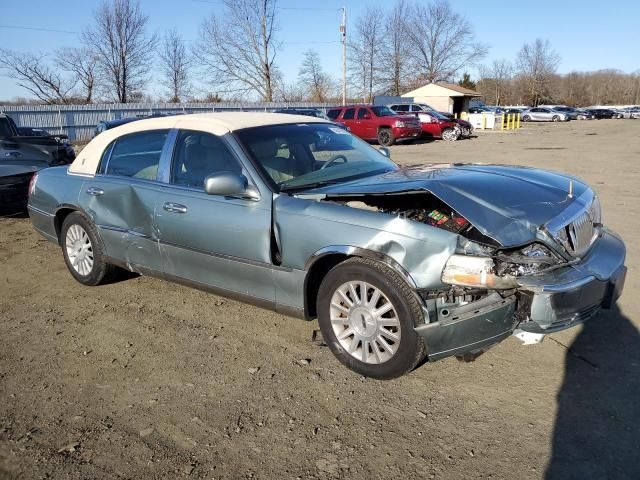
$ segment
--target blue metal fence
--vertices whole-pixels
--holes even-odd
[[[98,122],[123,118],[147,116],[154,113],[196,113],[226,111],[271,111],[281,108],[317,108],[325,111],[336,104],[303,102],[295,103],[282,103],[273,102],[269,103],[187,103],[183,104],[163,103],[131,104],[54,105],[48,105],[0,106],[0,113],[5,113],[12,117],[18,126],[38,128],[42,128],[53,134],[66,134],[71,141],[85,141],[93,137],[94,129]]]

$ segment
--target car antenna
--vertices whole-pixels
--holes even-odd
[[[570,179],[569,181],[569,185],[568,198],[573,198],[573,180]]]

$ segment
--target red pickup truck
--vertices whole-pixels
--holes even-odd
[[[363,105],[352,105],[332,109],[327,112],[327,116],[333,121],[346,125],[354,135],[369,141],[377,141],[380,145],[389,146],[400,140],[413,140],[419,138],[422,133],[421,125],[417,118],[410,116],[400,116],[385,106]]]

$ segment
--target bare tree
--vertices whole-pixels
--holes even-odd
[[[212,78],[212,84],[220,88],[222,93],[256,93],[263,101],[273,101],[275,84],[277,79],[277,69],[275,65],[275,58],[279,47],[275,37],[277,29],[276,18],[276,0],[223,0],[225,6],[223,13],[218,16],[214,14],[201,25],[199,41],[193,53]]]
[[[384,78],[386,85],[385,85],[388,94],[397,96],[401,95],[405,86],[405,82],[407,59],[409,51],[407,39],[407,29],[406,20],[408,11],[405,0],[398,0],[387,17],[384,29],[384,54],[386,58],[385,64],[390,65]]]
[[[94,52],[87,48],[64,48],[56,52],[56,63],[59,68],[72,73],[82,86],[83,91],[78,95],[84,103],[88,104],[92,102],[97,79],[97,72],[98,58]]]
[[[308,94],[310,100],[318,102],[326,102],[332,93],[334,83],[329,75],[323,71],[320,61],[320,55],[314,50],[309,50],[304,53],[304,58],[299,73],[299,83],[304,87]]]
[[[476,40],[471,24],[465,17],[453,11],[447,0],[436,0],[428,5],[416,4],[411,10],[412,28],[406,30],[409,38],[411,59],[421,77],[428,82],[450,80],[458,74],[460,70],[475,64],[485,56],[488,50],[486,46]]]
[[[351,79],[357,86],[358,94],[362,96],[363,102],[371,102],[373,98],[373,90],[379,86],[381,74],[382,62],[380,57],[384,41],[383,12],[378,8],[368,8],[363,16],[359,18],[356,24],[355,32],[349,45]]]
[[[491,91],[494,98],[495,105],[503,105],[506,92],[509,88],[513,73],[513,68],[511,63],[504,58],[499,60],[494,60],[490,66],[484,66],[480,68],[480,74],[481,78],[478,83],[478,87],[483,93]]]
[[[148,74],[157,40],[156,35],[147,35],[147,27],[148,17],[142,13],[139,2],[131,0],[103,0],[100,6],[94,13],[94,25],[83,32],[83,41],[96,53],[100,67],[105,77],[105,81],[112,87],[119,102],[126,103],[133,92],[141,90],[148,79]]]
[[[179,103],[184,97],[190,93],[191,87],[189,77],[192,64],[191,58],[185,46],[182,36],[173,28],[165,34],[159,54],[161,64],[162,74],[167,82],[170,98],[170,102]]]
[[[537,106],[540,101],[549,97],[549,85],[560,61],[559,55],[553,50],[549,41],[538,38],[531,44],[525,43],[517,54],[517,66],[519,74],[527,84],[529,100],[532,105]]]
[[[73,102],[71,93],[76,83],[63,77],[57,71],[49,66],[46,61],[46,54],[32,54],[0,49],[0,69],[4,70],[6,76],[15,80],[19,86],[26,89],[42,102],[49,104],[65,104]]]

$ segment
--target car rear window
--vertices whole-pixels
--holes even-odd
[[[106,174],[152,180],[156,180],[158,167],[160,161],[162,150],[169,130],[159,130],[136,133],[124,136],[117,139],[109,157],[106,169]]]

